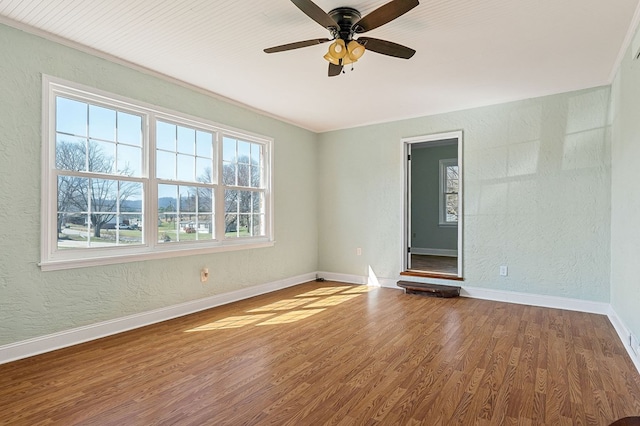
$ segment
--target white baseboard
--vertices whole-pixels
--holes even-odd
[[[467,286],[462,286],[461,296],[479,299],[543,307],[607,315],[610,310],[610,305],[606,303],[589,301],[585,300],[533,294],[490,289]]]
[[[411,254],[426,255],[438,256],[455,257],[459,256],[457,250],[453,249],[449,249],[427,248],[411,247]]]
[[[317,276],[326,280],[352,284],[367,284],[367,277],[356,275],[336,273],[320,271],[317,274]]]
[[[267,293],[315,280],[316,273],[309,273],[294,277],[263,284],[209,297],[115,319],[59,332],[14,343],[0,346],[0,364],[24,358],[89,341],[167,320]]]
[[[640,353],[636,353],[631,346],[629,339],[630,334],[631,336],[630,330],[626,327],[624,323],[619,317],[611,305],[610,309],[607,315],[610,321],[617,333],[629,355],[631,359],[640,374]]]
[[[368,285],[374,287],[381,287],[398,289],[402,289],[396,285],[397,280],[383,278],[379,278],[372,274],[368,277],[356,275],[335,273],[320,271],[317,276],[327,280],[353,284],[359,284]]]

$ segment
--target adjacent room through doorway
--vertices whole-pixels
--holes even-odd
[[[462,207],[462,132],[452,132],[443,134],[431,135],[404,140],[406,156],[406,184],[405,229],[406,255],[404,261],[404,273],[408,274],[442,276],[459,280],[462,276],[462,240],[461,235]]]

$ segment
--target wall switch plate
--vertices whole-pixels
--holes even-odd
[[[362,250],[359,246],[357,249],[356,247],[356,254],[357,256],[361,256],[362,254]]]
[[[499,269],[499,272],[500,276],[507,276],[508,274],[508,267],[504,265],[501,265]]]

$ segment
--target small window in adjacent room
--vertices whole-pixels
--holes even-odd
[[[271,195],[272,140],[222,126],[200,119],[45,76],[43,80],[44,89],[42,220],[42,243],[41,268],[51,270],[202,253],[273,245],[273,221]]]
[[[459,178],[457,158],[440,160],[439,165],[439,174],[440,178],[439,191],[439,224],[442,226],[457,225],[458,219],[458,198]]]

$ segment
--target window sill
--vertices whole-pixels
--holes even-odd
[[[409,276],[427,278],[434,278],[448,280],[460,281],[464,281],[463,277],[452,274],[439,273],[424,271],[408,270],[400,273],[401,276]]]
[[[439,223],[438,226],[442,228],[456,228],[458,225],[457,221],[456,223]]]
[[[131,262],[162,259],[207,254],[213,253],[235,251],[271,247],[275,245],[275,241],[270,241],[269,240],[212,246],[204,248],[202,247],[175,248],[170,250],[157,250],[145,252],[123,254],[123,253],[111,256],[104,256],[91,258],[89,257],[81,259],[58,259],[43,261],[38,264],[42,271],[53,271],[106,265],[119,264]]]

